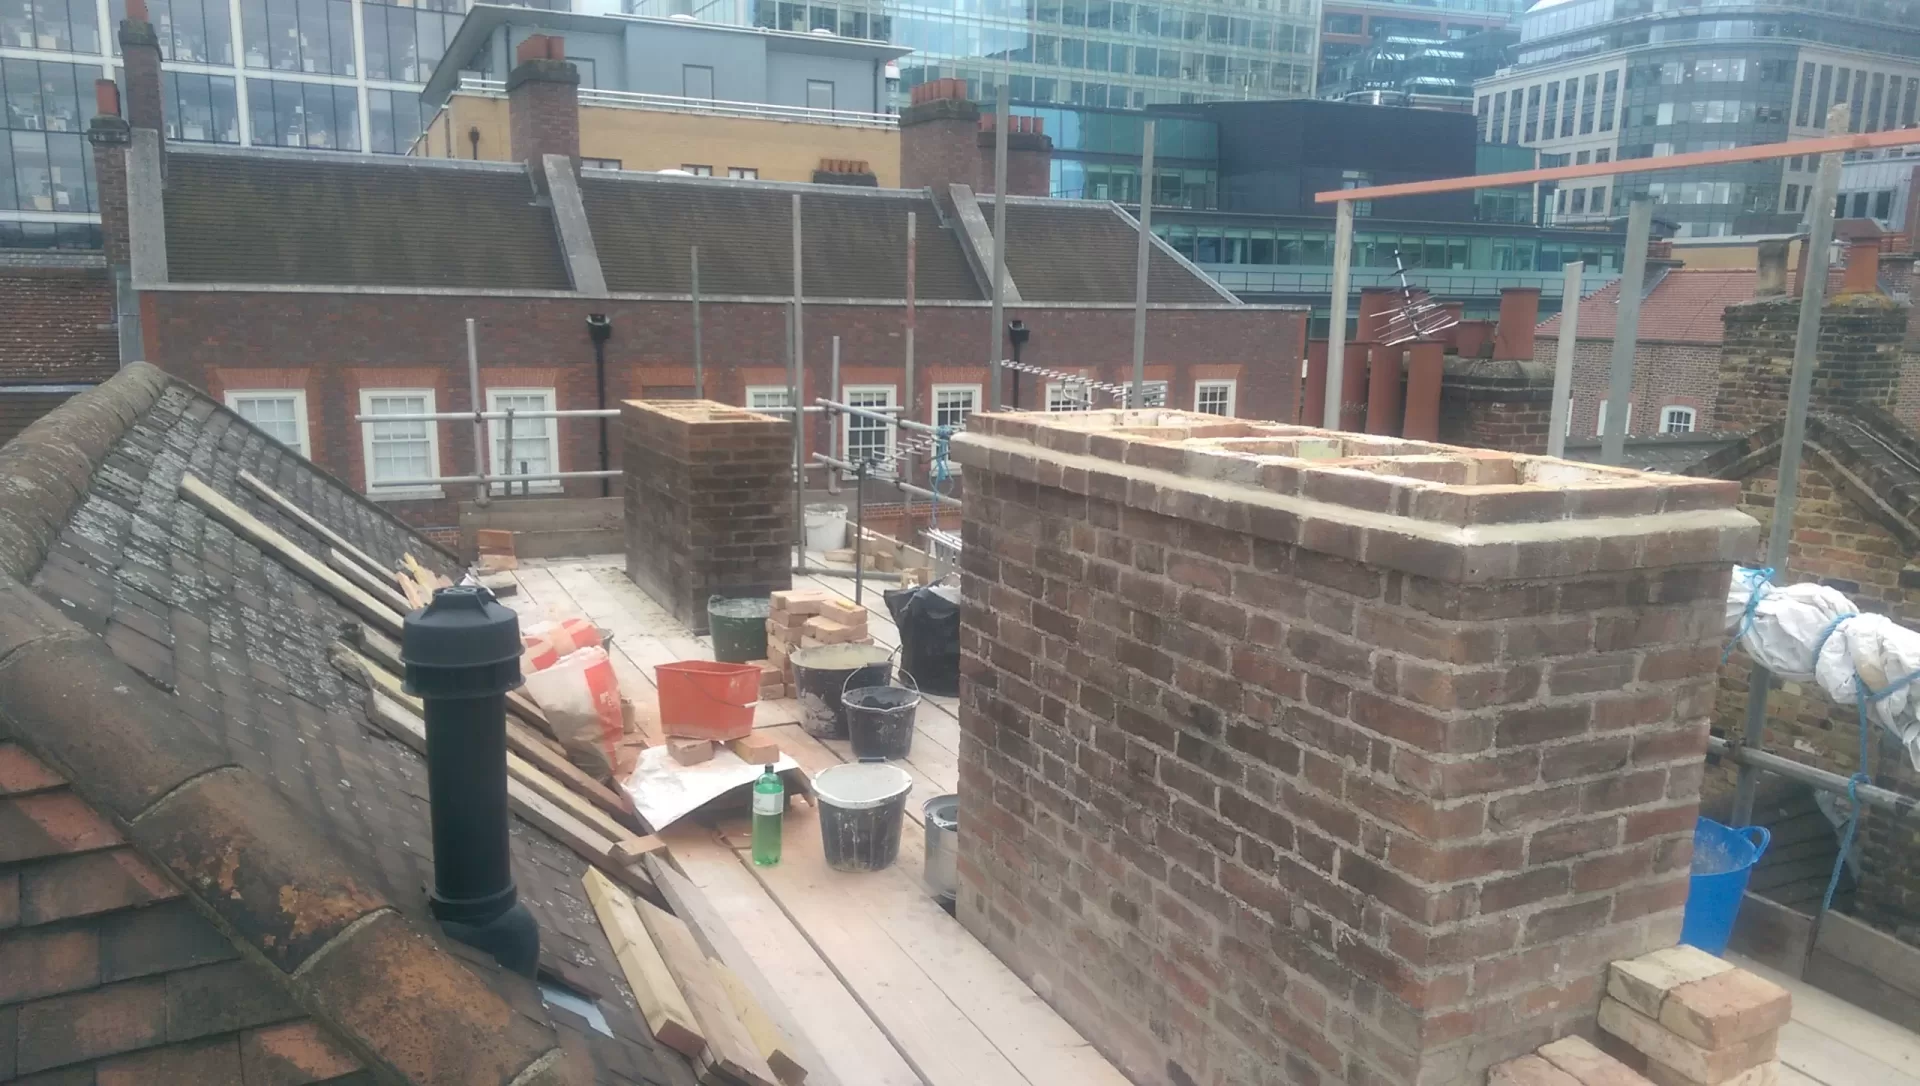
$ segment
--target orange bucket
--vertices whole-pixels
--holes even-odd
[[[699,661],[684,661],[656,665],[656,680],[662,729],[667,736],[725,741],[745,737],[752,732],[754,712],[759,699],[761,670],[757,665]]]

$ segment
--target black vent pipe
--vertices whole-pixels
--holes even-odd
[[[521,684],[520,659],[522,650],[516,613],[498,604],[489,591],[474,585],[439,589],[428,606],[405,617],[401,650],[407,692],[423,699],[425,714],[435,883],[429,908],[450,937],[490,953],[503,967],[532,977],[539,957],[539,929],[524,905],[518,902],[509,856],[505,716],[505,693]]]

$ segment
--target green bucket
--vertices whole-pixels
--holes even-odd
[[[708,604],[709,627],[715,662],[742,663],[767,659],[766,625],[770,612],[770,600],[766,598],[732,598],[712,596]]]

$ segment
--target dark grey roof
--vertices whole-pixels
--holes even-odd
[[[1695,467],[1743,441],[1742,435],[1700,432],[1667,435],[1629,436],[1624,447],[1624,466],[1643,470],[1679,474],[1692,474]],[[1599,463],[1601,447],[1599,439],[1568,441],[1564,453],[1566,459]]]
[[[928,300],[978,300],[984,296],[951,229],[944,227],[932,200],[869,189],[810,186],[804,189],[717,180],[668,180],[602,175],[583,178],[582,196],[608,286],[612,291],[681,293],[690,290],[689,248],[699,245],[702,293],[786,296],[792,292],[791,205],[793,191],[802,191],[802,254],[805,294],[809,297],[904,298],[908,212],[917,213],[916,296]]]
[[[326,284],[568,290],[570,285],[550,211],[534,204],[530,181],[523,170],[448,166],[315,155],[207,153],[173,150],[169,156],[165,204],[169,274],[174,281]]]
[[[433,875],[425,761],[372,726],[364,713],[365,692],[336,673],[328,654],[342,630],[358,622],[342,605],[178,495],[180,478],[190,472],[318,558],[327,545],[237,482],[238,472],[249,471],[382,563],[407,553],[449,574],[455,570],[450,556],[336,479],[185,383],[166,378],[157,400],[131,421],[93,475],[30,584],[70,620],[101,637],[117,659],[157,684],[229,760],[266,782],[321,837],[334,844],[356,878],[375,888],[422,931],[433,930],[424,893]],[[524,1007],[525,982],[464,954],[478,975],[524,1012],[549,1018],[567,1047],[589,1051],[600,1083],[692,1086],[693,1076],[680,1056],[654,1046],[581,885],[586,861],[544,832],[516,818],[511,825],[513,871],[522,898],[541,928],[543,951],[593,983],[612,1038],[557,1008]],[[150,380],[154,370],[137,365],[86,397],[110,395],[128,381]]]
[[[1009,201],[1007,223],[1010,238],[1007,251],[1008,270],[1026,302],[1085,302],[1130,303],[1135,300],[1138,231],[1109,204]],[[1232,304],[1205,280],[1155,245],[1149,259],[1149,301],[1153,303],[1193,303]],[[980,199],[981,211],[993,222],[993,199]]]

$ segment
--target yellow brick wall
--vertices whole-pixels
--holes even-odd
[[[865,160],[883,188],[899,186],[899,135],[896,129],[866,128],[587,105],[581,108],[581,150],[584,157],[619,160],[623,169],[655,171],[695,164],[710,166],[716,176],[726,176],[729,167],[753,167],[761,180],[810,182],[821,159]],[[498,98],[456,94],[429,126],[415,152],[430,157],[448,157],[450,134],[452,158],[474,157],[469,131],[479,129],[478,158],[485,160],[509,159],[506,100]]]

